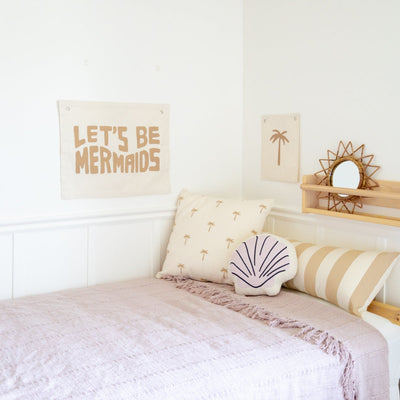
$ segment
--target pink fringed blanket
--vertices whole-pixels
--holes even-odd
[[[388,374],[386,342],[376,330],[357,318],[337,308],[293,292],[286,291],[273,298],[262,296],[251,298],[236,295],[230,286],[174,279],[174,281],[143,279],[2,302],[0,306],[0,399],[16,399],[223,399],[339,399],[343,398],[388,399]]]

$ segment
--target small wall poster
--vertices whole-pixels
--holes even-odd
[[[299,178],[300,138],[300,114],[281,114],[279,115],[268,115],[262,116],[262,139],[261,152],[261,176],[262,180],[268,180],[288,182],[298,182]]]
[[[109,103],[102,102],[58,101],[61,147],[61,195],[63,199],[131,196],[138,195],[163,194],[170,192],[169,173],[169,106],[164,104]]]

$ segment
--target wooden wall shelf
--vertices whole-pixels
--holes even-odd
[[[392,208],[400,209],[400,182],[390,181],[377,181],[380,186],[372,190],[354,189],[333,187],[329,186],[317,185],[317,178],[313,175],[304,175],[301,187],[302,191],[302,211],[305,213],[312,213],[367,222],[400,227],[400,218],[383,215],[373,214],[360,212],[348,213],[328,210],[320,205],[320,193],[329,193],[346,194],[361,197],[363,204],[368,205]]]

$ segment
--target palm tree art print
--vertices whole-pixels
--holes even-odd
[[[281,141],[285,146],[285,143],[289,143],[288,137],[284,136],[287,132],[288,131],[279,132],[279,131],[275,129],[271,132],[276,132],[270,138],[270,142],[271,140],[273,144],[274,143],[278,140],[278,156],[277,165],[280,166],[281,150]]]

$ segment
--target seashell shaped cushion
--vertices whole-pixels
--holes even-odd
[[[231,258],[229,268],[231,274],[233,279],[236,293],[246,295],[260,295],[265,294],[273,296],[278,294],[283,283],[291,279],[296,275],[297,269],[297,256],[294,246],[287,240],[271,234],[260,234],[249,238],[237,247]]]

